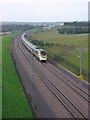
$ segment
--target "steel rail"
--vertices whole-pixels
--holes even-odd
[[[84,118],[87,119],[87,117],[63,93],[61,93],[61,91],[48,79],[48,81],[53,85],[54,88],[57,89],[62,95],[65,97],[66,100],[68,100],[72,106],[73,105],[73,106]],[[26,57],[27,60],[30,62],[32,62],[27,57],[23,50],[22,50],[21,46],[19,45],[19,47],[21,50],[24,56]],[[67,108],[66,105],[64,105],[64,103],[62,103],[62,101],[61,101],[62,104],[64,105],[65,108]],[[73,117],[76,118],[76,116],[74,114],[72,115]],[[39,72],[39,78],[41,76],[40,74],[40,72]],[[45,76],[44,77],[42,75],[43,79],[45,79]],[[70,112],[70,110],[68,110],[70,113],[72,113],[72,111]],[[59,98],[59,101],[61,100],[59,97],[56,97]],[[55,92],[52,93],[55,95]],[[37,73],[39,70],[37,70]],[[34,66],[34,67],[36,67]],[[38,69],[38,68],[37,68]],[[46,78],[47,79],[47,78]],[[44,80],[45,81],[45,80]],[[45,82],[44,83],[45,83]],[[48,85],[48,84],[47,84]],[[50,87],[50,86],[49,86]],[[50,88],[49,88],[50,89]],[[57,96],[57,95],[56,95]]]
[[[72,89],[77,93],[84,99],[88,102],[90,102],[89,98],[88,97],[90,96],[85,92],[84,91],[85,96],[86,94],[87,96],[88,99],[87,99],[81,94],[78,92],[77,88],[82,91],[80,92],[83,92],[83,90],[78,87],[67,78],[60,73],[58,73],[62,76],[63,76],[64,79],[63,79],[58,75],[57,74],[57,70],[53,68],[55,71],[53,71],[47,66],[49,65],[45,65],[44,63],[44,66],[48,67],[48,69],[53,73],[61,80]],[[69,82],[70,83],[74,85],[76,88],[75,90],[72,86],[70,86]],[[69,83],[66,82],[68,80]],[[66,80],[66,81],[64,80],[65,78]],[[51,66],[50,65],[50,67],[51,67]],[[56,73],[55,74],[55,72],[56,72]]]
[[[62,74],[57,70],[55,70],[55,68],[50,66],[49,64],[49,66],[53,69],[59,74],[65,78],[72,84],[82,91],[84,93],[90,97],[90,95],[83,90],[71,81]],[[50,68],[49,67],[49,69],[50,69]]]

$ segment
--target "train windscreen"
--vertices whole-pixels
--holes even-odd
[[[46,51],[41,51],[42,56],[43,55],[46,55],[47,54]]]

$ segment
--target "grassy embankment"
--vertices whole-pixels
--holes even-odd
[[[2,37],[2,62],[3,60],[2,65],[2,84],[3,82],[2,87],[2,117],[5,118],[32,118],[32,114],[27,101],[23,91],[18,77],[16,71],[10,54],[10,49],[9,51],[11,41],[13,37],[12,33],[11,35],[6,35]]]
[[[34,34],[34,39],[41,41],[43,41],[44,45],[39,45],[44,49],[46,49],[49,57],[54,60],[58,63],[65,67],[76,74],[79,75],[79,71],[80,61],[79,57],[80,53],[80,49],[78,48],[82,48],[82,67],[85,81],[86,80],[87,80],[88,64],[88,36],[87,34],[77,34],[75,35],[71,34],[73,35],[60,34],[55,30],[57,29],[52,29],[54,30],[51,30],[43,32],[38,32]],[[29,38],[32,39],[32,36]]]
[[[2,37],[0,35],[0,118],[2,118]]]

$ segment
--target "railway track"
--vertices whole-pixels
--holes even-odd
[[[87,119],[87,116],[78,109],[71,101],[71,100],[68,99],[63,93],[64,92],[62,92],[57,88],[59,87],[56,87],[52,81],[44,75],[43,76],[42,70],[41,72],[38,66],[37,68],[34,64],[33,66],[35,70],[34,70],[39,77],[51,91],[56,97],[63,105],[73,117],[73,118],[77,119],[78,118],[83,118]],[[58,72],[52,71],[51,68],[49,68],[47,64],[42,64],[45,66],[52,72],[57,76],[59,76],[57,77],[61,80],[68,86],[81,96],[84,100],[89,101],[85,98],[86,97],[82,95],[78,92],[76,91],[78,90],[74,90],[76,89],[72,87],[67,83],[65,81],[67,78],[62,75]],[[24,46],[22,45],[21,45],[20,41],[18,41],[18,45],[19,49],[25,57],[29,62],[31,64],[32,64],[31,60],[28,58],[33,56],[30,55],[29,53],[30,56],[28,57],[26,54],[26,53],[21,46]],[[76,86],[79,90],[81,90],[85,95],[89,95],[85,92],[83,92],[83,90]],[[72,83],[68,80],[73,86],[76,84]],[[63,76],[63,77],[62,80],[60,76],[59,78],[60,75]],[[64,81],[63,79],[63,78],[66,79]],[[53,69],[54,71],[54,68]]]
[[[90,103],[90,95],[78,86],[72,81],[66,77],[62,74],[61,75],[60,71],[57,70],[49,64],[48,63],[43,65],[45,66],[54,74],[60,79],[58,80],[61,80],[72,89],[77,93],[84,99],[88,102]]]

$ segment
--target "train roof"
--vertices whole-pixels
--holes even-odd
[[[31,47],[33,48],[31,49],[36,49],[36,50],[41,52],[42,51],[48,52],[46,50],[40,49],[40,48],[29,41],[23,36],[25,36],[25,32],[22,36],[22,39],[25,40],[26,43]]]
[[[36,50],[40,52],[43,51],[47,52],[47,51],[39,48],[37,49]]]
[[[45,51],[48,52],[46,50],[40,49],[40,51]]]

